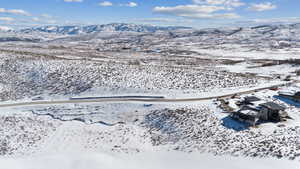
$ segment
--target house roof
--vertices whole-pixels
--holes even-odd
[[[243,114],[253,116],[257,116],[258,115],[258,111],[253,110],[249,109],[245,109],[243,110],[239,110],[238,112]]]
[[[262,100],[255,96],[247,96],[249,97],[245,97],[244,100],[248,102],[254,102]]]
[[[300,92],[297,92],[293,95],[296,96],[300,96]]]
[[[290,91],[279,91],[278,94],[280,95],[289,96],[293,96],[296,94],[294,92]]]
[[[250,120],[255,121],[257,115],[255,114],[250,114],[252,113],[248,114],[247,112],[234,112],[231,114],[235,117],[242,118],[240,119],[246,120]]]
[[[283,106],[273,102],[268,102],[266,103],[260,104],[260,106],[265,107],[269,109],[276,110],[284,110],[287,108]]]

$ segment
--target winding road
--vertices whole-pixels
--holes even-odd
[[[72,98],[69,100],[46,101],[40,101],[22,102],[18,103],[0,104],[0,108],[18,107],[25,106],[49,105],[64,104],[69,104],[74,103],[72,104],[81,103],[94,103],[115,102],[115,103],[122,102],[131,102],[152,103],[170,103],[191,102],[195,102],[208,100],[221,98],[232,97],[230,96],[245,94],[263,90],[270,89],[291,84],[295,82],[287,82],[289,83],[284,83],[273,85],[267,86],[269,87],[253,88],[248,90],[230,93],[231,94],[226,94],[217,96],[188,98],[165,98],[161,96],[123,96],[101,97],[79,98]]]

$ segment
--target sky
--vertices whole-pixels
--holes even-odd
[[[175,25],[197,27],[219,27],[231,25],[276,23],[287,22],[289,23],[300,22],[300,0],[1,0],[0,7],[0,26],[4,27],[19,28],[46,25],[88,25],[92,24],[125,23],[148,24],[157,25]]]

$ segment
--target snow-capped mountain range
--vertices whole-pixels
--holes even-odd
[[[214,28],[196,29],[188,27],[170,26],[166,27],[160,26],[142,25],[119,23],[114,23],[112,24],[81,26],[49,26],[35,27],[18,30],[1,29],[0,38],[1,42],[17,41],[34,42],[43,42],[47,41],[58,42],[67,42],[90,41],[120,39],[124,42],[124,38],[128,44],[132,42],[141,44],[149,40],[153,42],[156,38],[157,42],[162,40],[175,41],[190,43],[221,44],[240,44],[260,46],[264,46],[269,43],[278,43],[284,41],[284,46],[289,46],[291,42],[294,47],[300,45],[300,23],[296,24],[263,25],[252,27],[232,27]]]
[[[20,32],[25,33],[43,32],[44,33],[54,33],[58,34],[71,35],[86,34],[90,33],[109,32],[136,32],[151,33],[159,31],[169,31],[181,29],[192,29],[189,27],[170,26],[166,27],[159,26],[143,25],[130,24],[120,23],[113,23],[111,24],[99,25],[79,26],[46,26],[29,28],[20,30]]]
[[[238,33],[247,34],[251,34],[255,33],[263,35],[266,34],[280,35],[284,34],[289,33],[293,34],[300,30],[300,24],[289,24],[267,25],[263,25],[252,27],[234,27],[214,28],[198,29],[194,29],[190,27],[178,26],[161,26],[143,25],[120,23],[111,23],[113,24],[96,25],[80,26],[76,25],[70,26],[59,26],[55,25],[51,26],[47,26],[35,27],[22,29],[15,32],[22,33],[48,33],[66,35],[74,35],[95,33],[108,32],[129,32],[150,33],[154,33],[160,31],[173,31],[188,30],[193,33],[187,36],[194,36],[207,34],[232,35]]]

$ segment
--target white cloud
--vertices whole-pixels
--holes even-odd
[[[21,9],[12,9],[8,10],[3,8],[0,8],[0,13],[14,14],[17,15],[31,16],[32,15],[28,12]]]
[[[37,17],[33,17],[32,20],[36,22],[40,21],[41,20]]]
[[[64,2],[83,2],[83,0],[64,0]]]
[[[133,2],[129,2],[125,4],[119,4],[119,6],[136,7],[139,5],[137,3]],[[112,2],[108,1],[102,1],[104,2],[100,2],[99,5],[102,6],[106,7],[109,6],[113,6],[114,4]]]
[[[56,20],[46,20],[48,21],[44,21],[44,23],[51,24],[57,24],[59,22]]]
[[[26,23],[37,24],[55,24],[59,22],[56,20],[51,16],[46,14],[42,14],[42,15],[39,16],[41,17],[33,17],[29,19],[31,20],[25,19],[27,20],[18,20],[18,22]]]
[[[180,16],[188,14],[190,15],[195,14],[211,13],[222,10],[226,10],[226,8],[221,6],[216,6],[198,5],[177,5],[179,6],[169,7],[156,7],[152,10],[157,13],[167,14],[171,14],[175,15]]]
[[[141,22],[177,22],[178,20],[179,19],[167,18],[146,18],[142,19],[136,19],[132,21]]]
[[[186,19],[170,18],[161,18],[157,17],[159,18],[149,18],[135,19],[130,21],[130,22],[134,21],[132,22],[147,23],[191,23],[195,21],[191,19]]]
[[[10,27],[4,26],[0,26],[0,31],[7,31],[14,30]]]
[[[215,13],[221,11],[227,11],[232,9],[223,6],[209,5],[178,5],[180,6],[168,7],[156,7],[152,10],[156,13],[172,15],[183,17],[198,19],[235,19],[241,17],[237,14],[233,13]]]
[[[122,4],[119,4],[119,6],[133,7],[137,7],[139,5],[135,2],[129,2],[125,4],[120,3]]]
[[[0,21],[11,22],[15,20],[14,18],[8,17],[0,17]]]
[[[234,13],[226,13],[218,14],[220,13],[216,14],[217,13],[213,14],[209,14],[200,13],[196,14],[183,14],[180,16],[185,17],[197,19],[235,19],[240,18],[240,16]]]
[[[199,4],[217,5],[222,5],[232,7],[239,7],[245,5],[245,3],[240,1],[241,0],[193,0],[194,3]]]
[[[100,2],[99,5],[102,6],[106,6],[104,7],[108,6],[112,6],[114,4],[112,2],[108,1],[102,1],[104,2]]]
[[[26,23],[26,22],[29,23],[33,23],[34,22],[36,24],[56,24],[59,22],[57,20],[51,19],[46,19],[35,17],[34,17],[30,19],[32,20],[30,21],[22,21]]]
[[[23,10],[19,9],[11,9],[13,10],[9,10],[6,12],[13,14],[22,15],[29,16],[32,15],[27,12]]]
[[[47,14],[41,14],[41,17],[50,19],[53,18],[51,15]]]
[[[255,4],[251,4],[251,6],[247,9],[254,11],[259,11],[257,12],[263,11],[272,10],[277,8],[278,7],[270,2],[265,2],[263,3]]]
[[[129,7],[134,7],[138,6],[138,4],[134,2],[129,2],[129,3],[125,5]]]
[[[241,6],[245,5],[245,3],[240,0],[192,0],[193,4],[183,5],[174,6],[172,7],[160,6],[153,8],[153,12],[163,14],[173,15],[183,17],[197,19],[232,19],[241,18],[238,14],[234,12],[235,9]]]

